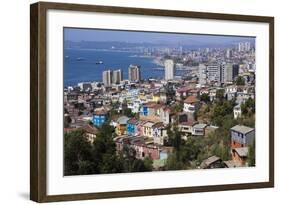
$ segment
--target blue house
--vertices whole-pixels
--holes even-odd
[[[108,118],[108,114],[105,110],[101,109],[100,110],[96,110],[94,113],[92,120],[92,123],[96,126],[100,126],[106,122]]]
[[[130,135],[135,135],[135,134],[137,130],[137,122],[139,122],[135,119],[133,118],[127,121],[127,134]]]
[[[231,145],[232,149],[242,147],[246,147],[252,144],[253,144],[255,137],[255,129],[253,128],[242,125],[236,125],[230,129],[231,131]]]
[[[148,109],[149,109],[147,105],[144,104],[144,106],[143,104],[140,110],[140,114],[144,116],[147,116],[148,114]]]

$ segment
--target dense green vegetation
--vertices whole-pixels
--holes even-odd
[[[173,154],[169,154],[167,161],[166,170],[191,169],[193,169],[199,166],[203,160],[213,155],[219,156],[222,160],[229,160],[230,158],[229,142],[230,138],[229,133],[222,129],[218,128],[216,131],[212,132],[206,137],[202,137],[190,136],[185,140],[180,140],[182,133],[176,130],[168,132],[168,136],[170,143],[174,148]]]
[[[242,124],[247,126],[254,127],[255,125],[255,101],[250,98],[241,104],[242,113],[242,117],[236,120],[233,117],[233,109],[236,104],[236,99],[229,101],[225,99],[224,90],[221,89],[216,92],[216,100],[210,104],[207,96],[202,95],[200,100],[207,103],[200,114],[206,116],[210,116],[209,123],[218,127],[215,131],[211,132],[205,137],[199,137],[189,136],[186,141],[182,140],[182,134],[175,128],[168,127],[168,138],[165,145],[174,146],[174,152],[168,156],[166,168],[167,170],[190,169],[198,167],[204,159],[214,155],[218,156],[224,161],[231,160],[230,149],[230,128],[238,124]],[[249,155],[248,160],[249,166],[254,166],[255,162],[255,145],[249,146]]]
[[[122,153],[117,153],[116,146],[113,140],[112,135],[114,131],[112,127],[105,123],[99,130],[100,131],[92,144],[88,141],[86,137],[84,132],[79,130],[64,135],[64,175],[78,175],[108,173],[135,172],[152,171],[152,160],[148,158],[143,160],[137,159],[135,151],[128,147],[125,147]]]

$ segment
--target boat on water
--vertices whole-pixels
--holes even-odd
[[[76,58],[77,61],[81,61],[86,60],[84,58],[80,57]]]
[[[97,61],[96,64],[103,64],[103,61]]]

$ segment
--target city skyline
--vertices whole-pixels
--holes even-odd
[[[196,45],[194,44],[203,45],[230,44],[234,44],[240,42],[244,42],[248,41],[252,43],[255,41],[255,37],[241,36],[227,36],[223,35],[203,34],[173,33],[169,33],[150,31],[131,31],[115,30],[93,29],[69,28],[64,28],[64,40],[67,41],[79,42],[86,41],[109,42],[115,42],[140,43],[144,43],[161,44],[161,43],[168,44],[187,44]]]

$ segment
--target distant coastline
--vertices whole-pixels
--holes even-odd
[[[158,60],[153,57],[145,57],[139,53],[134,52],[124,51],[109,49],[101,49],[69,48],[65,48],[64,53],[64,86],[71,86],[76,85],[80,82],[102,82],[102,71],[110,69],[121,69],[123,72],[124,78],[127,78],[128,74],[128,68],[130,64],[135,64],[141,66],[141,75],[143,79],[154,78],[162,78],[164,75],[164,69],[161,69],[163,66]],[[97,61],[102,61],[104,64],[96,64]],[[84,58],[80,62],[77,58]]]

